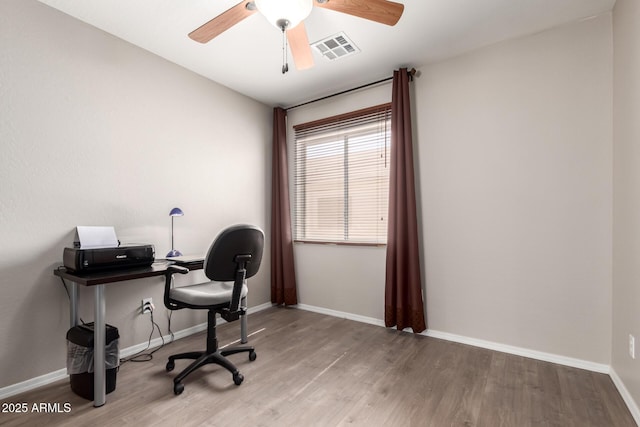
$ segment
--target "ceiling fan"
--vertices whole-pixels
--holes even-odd
[[[304,24],[304,19],[310,15],[313,6],[343,13],[391,26],[395,25],[403,13],[404,5],[396,2],[384,0],[243,0],[237,4],[190,33],[188,37],[203,44],[208,42],[241,21],[259,11],[270,22],[283,32],[283,40],[286,31],[286,39],[289,43],[297,70],[311,68],[314,64],[313,57]],[[285,73],[288,69],[285,58],[282,72]]]

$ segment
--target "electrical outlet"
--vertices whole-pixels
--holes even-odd
[[[633,335],[631,334],[629,334],[629,356],[633,359],[635,359],[635,339]]]
[[[152,298],[144,298],[143,300],[142,298],[141,309],[141,314],[150,314],[152,311],[152,304],[153,306]]]

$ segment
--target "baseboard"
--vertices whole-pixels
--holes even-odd
[[[0,388],[0,399],[4,399],[9,397],[41,387],[68,377],[66,367],[19,383]],[[162,345],[162,340],[169,343],[170,335],[166,335],[162,338],[159,337],[151,340],[150,344],[146,342],[134,345],[120,350],[120,358],[126,358],[140,352],[147,348],[154,348]],[[180,339],[202,331],[206,329],[206,322],[205,322],[174,333],[174,339]],[[261,311],[268,308],[272,307],[272,303],[265,303],[254,307],[250,307],[247,311],[248,315]],[[221,324],[225,323],[224,319],[219,319]]]
[[[384,321],[378,319],[354,314],[345,312],[328,309],[320,307],[303,304],[298,304],[293,307],[307,311],[316,312],[316,313],[329,315],[335,317],[347,319],[370,324],[384,327]]]
[[[621,395],[623,399],[630,411],[636,423],[636,424],[640,426],[640,409],[635,401],[625,386],[624,383],[617,374],[613,367],[611,367],[609,374],[616,387]]]
[[[610,366],[568,357],[507,345],[433,330],[428,330],[421,333],[421,335],[488,349],[535,359],[588,370],[600,373],[610,373]],[[295,306],[300,309],[352,320],[384,327],[384,321],[382,320],[329,309],[302,304]]]
[[[595,372],[608,374],[611,371],[609,365],[602,364],[564,356],[508,345],[453,334],[432,330],[426,330],[422,335],[473,346],[501,352],[529,358],[587,370]]]
[[[1,388],[0,389],[0,399],[3,399],[49,384],[68,377],[66,367],[47,374],[34,378],[15,384]]]

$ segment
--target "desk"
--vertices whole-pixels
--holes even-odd
[[[106,389],[105,346],[106,342],[105,323],[106,304],[104,298],[104,285],[119,282],[165,275],[169,262],[157,262],[147,267],[114,270],[85,274],[77,274],[70,272],[63,268],[54,270],[54,275],[70,281],[69,293],[70,299],[70,326],[73,327],[79,324],[78,307],[78,285],[94,288],[94,407],[101,407],[106,401]],[[246,327],[246,316],[241,316],[241,342],[247,342]],[[203,269],[203,263],[195,263],[185,266],[191,270]]]

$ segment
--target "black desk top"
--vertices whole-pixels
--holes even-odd
[[[168,267],[172,263],[163,261],[154,262],[151,266],[109,270],[84,274],[79,274],[68,271],[63,267],[54,270],[54,275],[58,276],[84,286],[92,286],[130,280],[164,275]],[[185,266],[190,270],[203,269],[203,262],[198,263],[191,263]]]

